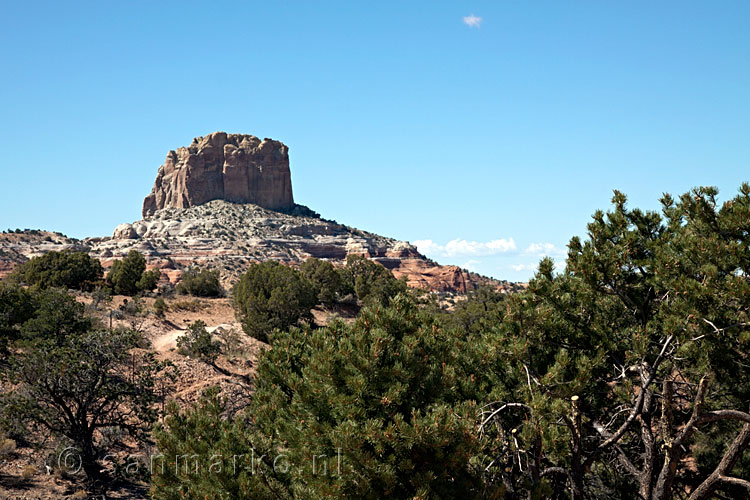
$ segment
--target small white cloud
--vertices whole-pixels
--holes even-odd
[[[475,14],[471,14],[471,15],[463,17],[463,20],[464,24],[465,24],[471,28],[479,28],[482,22],[482,18],[474,15]]]
[[[412,245],[416,246],[419,252],[426,255],[432,255],[437,254],[442,247],[431,240],[415,240]]]
[[[477,266],[482,263],[478,260],[472,259],[470,259],[461,266],[463,268],[468,270],[472,272],[477,272]]]
[[[533,243],[524,250],[523,254],[527,255],[544,256],[564,256],[566,252],[565,248],[560,248],[555,245],[551,243],[544,242],[542,243]]]
[[[537,264],[531,263],[526,263],[528,264],[523,264],[511,265],[511,268],[515,270],[516,271],[532,271],[536,270],[537,266]]]
[[[421,253],[438,257],[479,256],[495,255],[511,251],[517,248],[513,238],[507,239],[498,239],[485,242],[468,241],[461,239],[455,239],[450,241],[444,245],[437,244],[431,240],[418,240],[413,243]]]

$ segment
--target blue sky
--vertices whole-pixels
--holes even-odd
[[[608,206],[613,188],[627,192],[633,205],[656,209],[661,192],[681,193],[697,185],[717,185],[728,198],[750,174],[750,3],[744,1],[576,2],[487,1],[363,2],[5,2],[0,19],[0,227],[54,229],[75,237],[109,235],[118,223],[140,219],[141,205],[168,150],[190,143],[193,137],[220,130],[280,139],[289,146],[295,200],[341,222],[415,243],[438,262],[465,265],[487,275],[514,280],[527,280],[541,254],[561,258],[570,236],[583,233],[593,211]]]

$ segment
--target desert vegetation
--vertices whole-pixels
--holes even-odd
[[[86,252],[62,251],[51,251],[41,256],[33,258],[17,267],[9,279],[29,285],[45,288],[53,287],[82,290],[91,290],[103,278],[103,268],[97,259],[93,259]]]
[[[218,271],[206,269],[192,268],[182,274],[181,280],[176,289],[177,293],[190,295],[198,297],[218,297],[223,295],[224,291],[220,283],[220,276]]]
[[[116,260],[113,264],[107,276],[107,282],[113,293],[125,295],[135,295],[141,292],[147,292],[156,288],[160,274],[159,270],[146,270],[146,262],[144,257],[138,252],[132,249],[124,259]]]
[[[9,439],[31,446],[38,446],[54,437],[59,444],[75,447],[82,471],[92,483],[104,478],[97,461],[109,450],[103,449],[103,432],[108,432],[110,445],[116,444],[126,436],[136,440],[147,440],[156,415],[152,376],[163,367],[149,352],[143,350],[144,340],[138,332],[131,329],[106,330],[85,314],[84,306],[63,290],[53,288],[28,290],[17,285],[2,283],[0,295],[4,352],[2,367],[3,384],[13,388],[2,395],[0,414],[4,433]]]
[[[748,347],[750,340],[750,186],[743,185],[735,197],[720,203],[715,188],[697,188],[677,198],[664,195],[659,212],[629,207],[625,195],[615,192],[610,210],[595,212],[584,237],[572,237],[564,263],[545,258],[525,290],[510,294],[483,287],[448,304],[429,294],[413,292],[378,263],[353,255],[341,266],[312,258],[297,268],[270,261],[252,264],[226,298],[214,298],[219,276],[212,271],[190,270],[182,291],[201,298],[130,298],[117,309],[124,319],[111,327],[100,310],[83,306],[96,298],[96,281],[120,295],[154,290],[141,256],[131,253],[106,276],[83,256],[64,254],[30,262],[0,284],[1,373],[4,390],[0,423],[0,454],[11,458],[27,447],[73,447],[81,452],[83,482],[92,490],[114,480],[119,469],[102,468],[105,454],[130,447],[146,448],[170,462],[140,478],[154,500],[193,498],[443,498],[674,499],[745,498],[750,492],[750,379]],[[234,394],[205,384],[194,401],[177,398],[178,388],[163,383],[169,364],[153,346],[168,337],[149,340],[131,320],[151,316],[158,327],[175,328],[174,358],[233,376],[231,361],[242,350],[239,335],[265,343],[248,361],[252,373],[234,377]],[[232,305],[238,328],[227,336],[204,321],[220,301]],[[176,466],[175,457],[191,457]]]

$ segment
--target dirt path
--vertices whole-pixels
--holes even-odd
[[[176,341],[178,337],[184,334],[187,330],[178,329],[174,329],[158,336],[152,340],[153,349],[160,353],[165,353],[176,347]]]
[[[176,347],[177,338],[186,333],[187,329],[173,329],[157,336],[152,341],[152,345],[155,350],[160,353],[165,353]],[[225,323],[213,326],[207,326],[206,329],[209,333],[214,334],[218,330],[226,330],[231,329],[232,325]]]

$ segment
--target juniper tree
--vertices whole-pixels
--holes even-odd
[[[92,290],[96,283],[100,281],[103,275],[103,270],[99,260],[91,257],[85,252],[71,251],[51,251],[43,255],[32,258],[28,261],[19,265],[12,274],[10,279],[43,288],[54,287],[69,289]]]
[[[140,292],[145,292],[153,290],[156,286],[161,272],[157,270],[152,270],[146,271],[146,262],[144,256],[135,250],[131,250],[126,257],[121,260],[114,261],[106,279],[115,294],[132,296]]]
[[[391,272],[382,265],[363,256],[353,254],[347,256],[344,272],[348,285],[355,291],[357,298],[367,304],[376,304],[387,305],[390,298],[407,291],[406,281],[396,279]]]
[[[33,311],[32,317],[23,323],[20,328],[22,338],[28,340],[52,340],[61,345],[68,336],[80,334],[89,330],[92,325],[91,319],[84,314],[84,305],[63,290],[50,288],[43,290],[33,290],[31,294]]]
[[[91,326],[91,320],[83,315],[84,306],[62,290],[50,288],[41,290],[36,288],[27,289],[14,283],[0,282],[0,352],[6,351],[9,345],[22,341],[44,339],[62,342],[68,335],[77,334],[88,330]]]
[[[235,286],[233,292],[235,310],[245,332],[252,337],[265,342],[269,341],[269,334],[275,329],[286,329],[302,320],[312,320],[310,310],[316,305],[315,287],[302,273],[290,267],[274,261],[267,261],[260,263],[253,263]]]
[[[176,292],[182,294],[187,294],[198,297],[218,297],[223,295],[223,290],[221,286],[219,272],[207,269],[191,268],[184,273],[181,278],[181,282],[177,285]]]
[[[0,353],[5,352],[7,346],[18,338],[20,334],[20,326],[34,315],[34,310],[32,295],[24,288],[4,281],[0,281]]]
[[[314,258],[309,258],[301,265],[300,270],[317,288],[317,297],[319,302],[329,307],[345,296],[354,292],[353,286],[347,282],[345,269],[336,269],[330,262]]]
[[[83,471],[90,480],[103,477],[99,461],[110,450],[102,449],[101,431],[106,428],[115,428],[124,431],[124,435],[139,440],[146,440],[155,417],[154,372],[161,366],[150,353],[135,354],[132,350],[143,343],[140,335],[130,330],[96,331],[67,336],[61,343],[48,339],[39,339],[13,355],[5,375],[15,389],[3,398],[4,411],[14,419],[42,431],[40,435],[53,435],[65,438],[74,444]]]
[[[138,290],[142,292],[149,292],[155,289],[161,276],[161,272],[157,269],[151,269],[153,270],[144,271],[141,276],[136,285]]]

